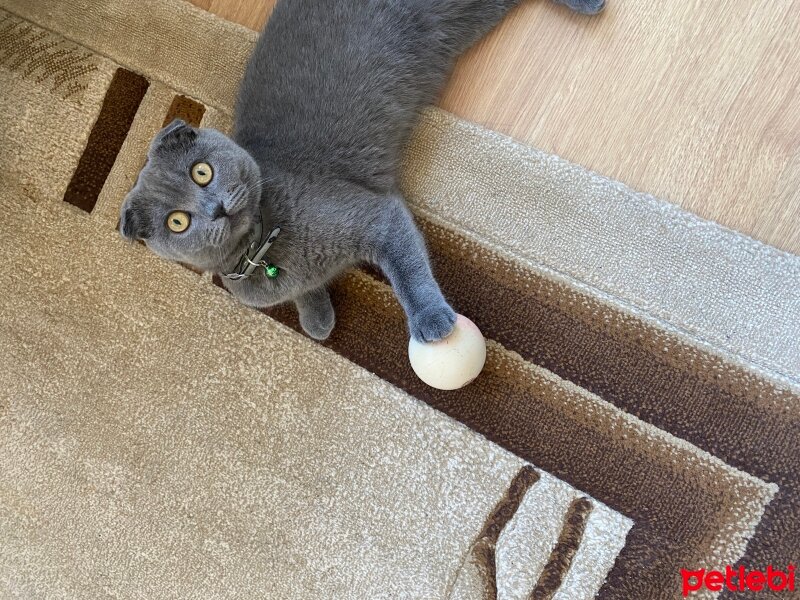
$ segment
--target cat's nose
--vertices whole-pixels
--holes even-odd
[[[211,215],[213,221],[228,216],[227,212],[221,203],[215,206]]]

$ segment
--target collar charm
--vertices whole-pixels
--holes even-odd
[[[265,216],[262,208],[261,215],[261,219],[255,228],[253,240],[247,247],[232,273],[222,275],[231,280],[241,280],[249,277],[254,273],[257,268],[261,267],[266,277],[270,279],[274,279],[278,277],[280,273],[280,268],[265,259],[266,252],[274,242],[282,229],[276,226],[263,240],[263,224],[265,221]]]
[[[264,266],[264,270],[265,274],[268,278],[273,279],[277,278],[281,270],[276,266],[270,263],[269,263]]]

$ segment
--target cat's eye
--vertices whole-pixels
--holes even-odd
[[[193,165],[191,169],[191,176],[194,182],[203,188],[213,180],[213,169],[208,163],[202,162],[198,162]]]
[[[192,219],[188,213],[181,211],[172,211],[167,218],[167,225],[170,230],[175,233],[184,233],[189,227]]]

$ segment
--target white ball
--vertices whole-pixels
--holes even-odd
[[[458,314],[453,332],[447,337],[439,341],[430,343],[421,343],[412,338],[409,342],[409,358],[412,368],[418,377],[429,386],[443,390],[453,390],[465,386],[477,377],[484,366],[486,355],[485,341],[478,327],[468,317]]]

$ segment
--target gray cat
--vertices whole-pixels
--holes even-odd
[[[160,256],[222,275],[225,286],[243,303],[259,308],[294,300],[303,329],[315,339],[325,339],[334,327],[335,315],[325,284],[344,270],[365,261],[379,266],[388,278],[407,315],[411,336],[425,342],[441,339],[451,333],[456,317],[432,275],[424,242],[396,185],[397,162],[418,111],[434,100],[458,56],[494,27],[519,0],[280,0],[257,44],[241,84],[232,139],[213,129],[195,129],[178,120],[164,128],[151,143],[147,163],[121,208],[120,230],[127,239],[141,239]],[[583,14],[602,10],[605,0],[560,0]]]

